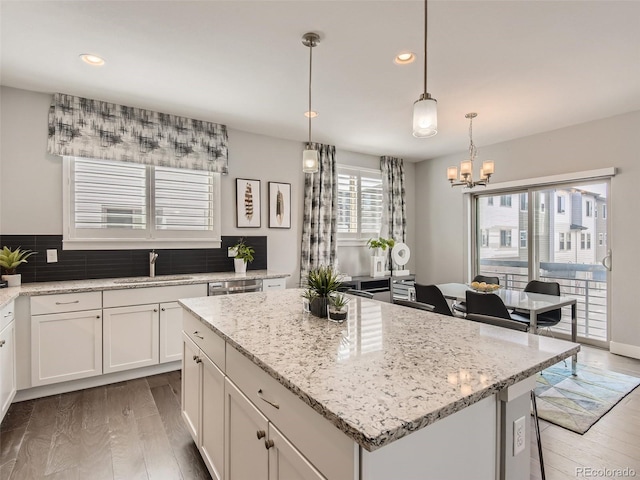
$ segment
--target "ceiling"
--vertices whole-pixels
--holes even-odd
[[[0,1],[1,12],[1,85],[44,92],[62,92],[227,124],[230,128],[303,142],[307,136],[306,117],[309,50],[300,43],[303,33],[313,30],[321,35],[321,43],[313,52],[313,109],[320,113],[313,121],[313,140],[361,153],[399,156],[412,162],[467,150],[468,143],[467,111],[479,112],[474,124],[474,142],[478,147],[640,109],[640,1],[481,1],[433,1],[429,3],[428,91],[438,100],[439,133],[430,139],[417,139],[411,136],[412,104],[423,91],[423,1],[302,1],[176,1]],[[400,67],[392,62],[395,55],[405,49],[419,54],[417,62]],[[107,59],[104,67],[91,67],[78,60],[81,53],[95,53]]]

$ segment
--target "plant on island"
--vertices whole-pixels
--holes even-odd
[[[308,300],[310,305],[310,310],[313,315],[326,318],[327,314],[327,308],[331,294],[338,291],[342,284],[339,279],[340,277],[339,273],[330,266],[320,266],[309,271],[307,275],[306,284],[306,289],[302,296]]]

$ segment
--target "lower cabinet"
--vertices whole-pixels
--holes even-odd
[[[15,334],[15,323],[12,316],[11,321],[5,322],[0,322],[0,423],[16,393]],[[10,309],[2,309],[3,318],[6,315],[13,315],[12,303]]]
[[[159,363],[165,363],[175,361],[180,361],[182,357],[182,308],[178,302],[160,303],[160,336]]]
[[[304,458],[301,454],[281,433],[276,427],[270,424],[268,434],[271,445],[269,449],[269,479],[272,480],[298,479],[303,480],[321,480],[325,478]]]
[[[36,315],[31,316],[31,350],[32,386],[37,386],[89,377],[102,374],[102,310],[90,310],[73,312]]]

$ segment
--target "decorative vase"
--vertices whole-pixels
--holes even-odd
[[[238,273],[246,273],[247,266],[247,262],[244,259],[234,258],[234,264],[235,272]]]
[[[311,314],[317,317],[323,318],[327,318],[328,314],[327,309],[328,309],[329,301],[328,297],[315,297],[310,303],[310,310]]]
[[[332,305],[328,305],[328,319],[338,323],[342,322],[347,319],[348,313],[348,305],[338,308]]]
[[[6,281],[8,287],[16,287],[21,285],[21,274],[12,274],[10,275],[3,275],[1,276],[2,280]]]
[[[370,277],[378,277],[385,275],[386,256],[371,256],[370,259]]]

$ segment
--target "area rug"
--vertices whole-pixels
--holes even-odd
[[[537,382],[535,391],[539,418],[580,434],[583,434],[622,399],[640,384],[639,378],[578,364],[577,369],[577,376],[571,376],[570,361],[566,366],[561,362],[537,374]]]

